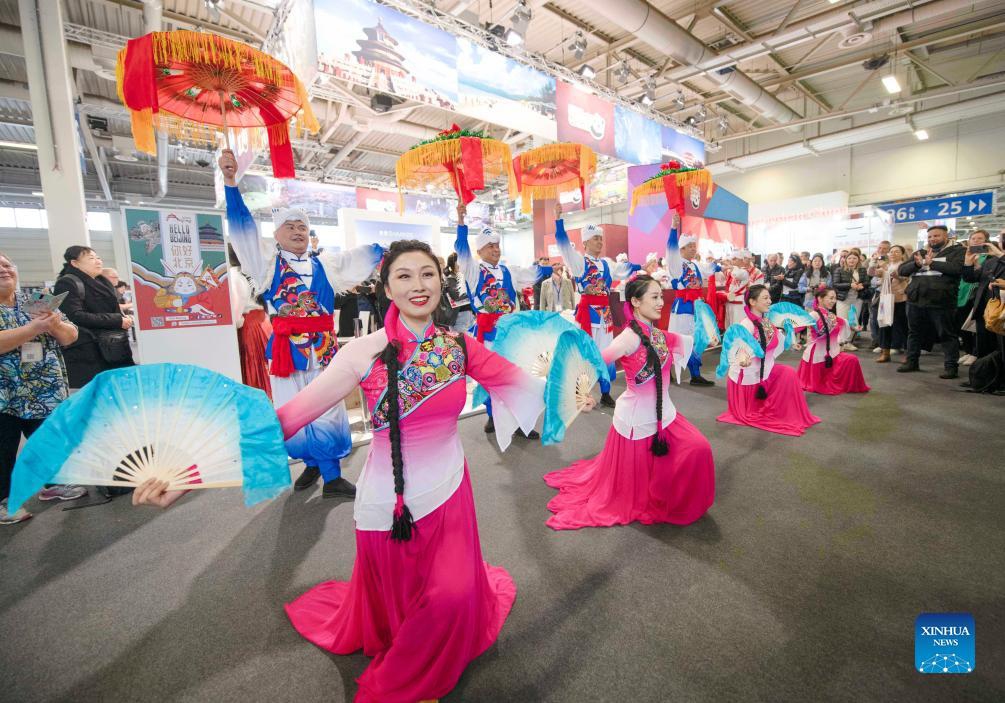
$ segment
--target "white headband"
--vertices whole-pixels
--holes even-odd
[[[682,248],[690,244],[698,241],[697,236],[693,235],[685,235],[679,238],[679,247]]]
[[[305,210],[298,208],[279,208],[273,212],[273,222],[275,227],[278,228],[286,222],[302,221],[309,229],[310,225],[309,218]]]
[[[602,237],[604,236],[604,231],[602,227],[594,224],[589,224],[582,231],[582,239],[584,242],[589,239],[597,236]]]
[[[477,236],[475,250],[479,251],[484,247],[491,244],[499,244],[501,236],[490,227],[484,227]]]

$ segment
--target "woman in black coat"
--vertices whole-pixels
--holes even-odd
[[[122,313],[116,292],[111,282],[102,275],[103,262],[94,250],[84,246],[71,246],[64,253],[65,264],[54,287],[54,293],[68,293],[60,309],[78,328],[79,334],[76,342],[63,350],[71,390],[81,388],[100,372],[134,364],[129,343],[128,331],[133,323],[132,318]]]
[[[976,283],[973,314],[976,325],[976,347],[975,356],[980,358],[989,354],[998,348],[998,336],[987,330],[984,321],[984,311],[992,295],[997,295],[1005,282],[1005,256],[988,256],[982,265],[978,266],[978,255],[967,252],[962,271],[963,280]],[[1005,245],[1005,234],[1001,241]]]

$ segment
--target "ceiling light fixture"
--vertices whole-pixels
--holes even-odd
[[[656,99],[656,80],[655,75],[650,75],[645,82],[645,92],[642,98],[642,102],[647,106],[652,105]]]
[[[929,139],[929,135],[926,129],[917,129],[914,133],[915,137],[920,141],[924,141]]]
[[[726,135],[729,129],[729,124],[727,119],[724,115],[720,115],[717,124],[720,134],[721,135]]]
[[[707,111],[705,106],[701,105],[698,110],[695,114],[695,118],[696,122],[704,122],[707,117]]]
[[[589,80],[593,80],[596,76],[596,72],[589,64],[585,64],[578,70],[578,74],[583,78]]]
[[[210,17],[213,22],[221,22],[221,9],[223,5],[223,0],[204,0],[204,6],[209,13]]]
[[[510,17],[510,28],[506,34],[506,42],[511,46],[520,46],[525,43],[526,37],[530,22],[533,16],[532,11],[525,0],[520,0],[514,9]]]
[[[673,101],[675,106],[678,111],[683,110],[685,106],[685,97],[683,91],[678,91],[678,92]]]
[[[617,69],[615,69],[615,76],[620,83],[623,84],[627,83],[631,75],[631,71],[628,62],[623,59]]]
[[[891,74],[882,77],[882,82],[888,93],[893,94],[899,93],[901,91],[901,87],[895,75]]]
[[[37,145],[29,143],[25,143],[9,141],[0,141],[0,148],[24,149],[37,151],[38,149]]]
[[[587,47],[587,45],[584,34],[581,30],[577,30],[574,35],[573,41],[568,45],[568,49],[572,52],[577,60],[582,59],[585,54]]]

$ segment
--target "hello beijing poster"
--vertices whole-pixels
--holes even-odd
[[[219,214],[177,210],[153,210],[128,208],[124,211],[132,268],[132,284],[137,325],[143,331],[200,326],[228,325],[232,323],[222,218]]]

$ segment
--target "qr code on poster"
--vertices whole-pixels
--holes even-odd
[[[150,319],[150,323],[152,328],[160,328],[164,327],[164,317],[158,316],[152,316]]]

